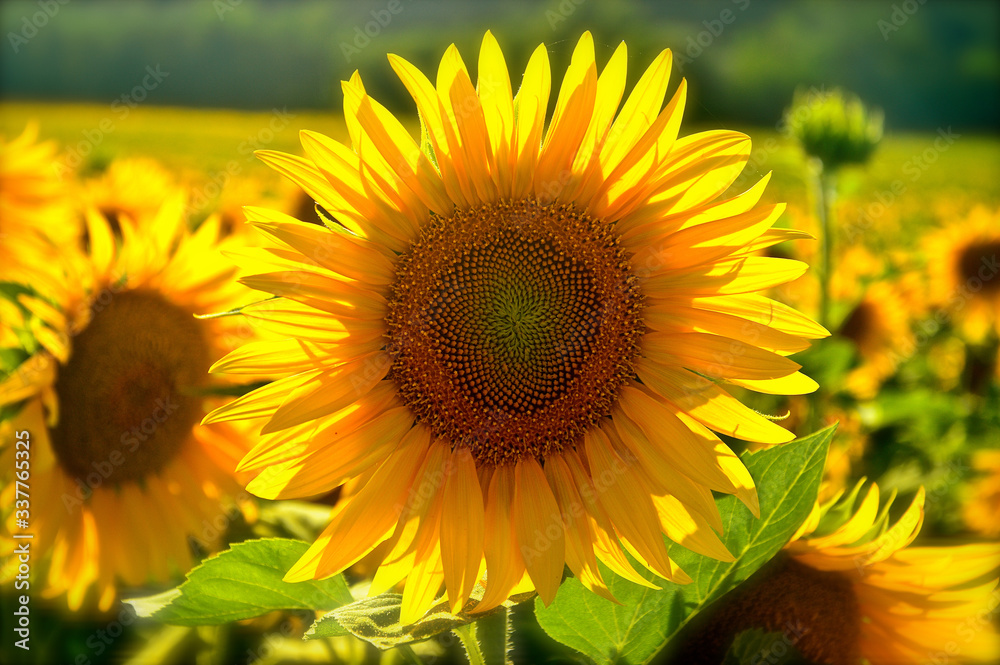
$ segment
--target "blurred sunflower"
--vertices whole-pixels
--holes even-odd
[[[358,74],[343,84],[350,147],[313,132],[301,133],[307,159],[265,150],[259,157],[302,187],[331,216],[327,229],[264,209],[248,208],[248,219],[277,242],[243,266],[271,271],[242,279],[247,285],[280,297],[245,309],[243,313],[291,339],[238,350],[215,365],[218,371],[258,371],[264,366],[290,374],[215,411],[204,422],[266,417],[261,440],[239,467],[259,474],[247,488],[263,498],[314,496],[362,476],[365,484],[333,513],[332,522],[285,578],[294,581],[332,576],[375,550],[382,558],[371,589],[374,594],[404,581],[402,622],[413,622],[431,605],[443,583],[452,609],[462,608],[485,570],[489,574],[479,612],[501,604],[514,589],[534,587],[546,604],[554,598],[566,564],[590,590],[610,597],[596,562],[645,586],[622,550],[665,579],[686,583],[690,579],[667,555],[662,534],[692,550],[726,561],[732,558],[715,533],[723,529],[711,490],[735,494],[757,513],[756,489],[743,464],[711,430],[757,442],[784,443],[793,435],[731,397],[717,380],[772,394],[806,393],[817,387],[786,357],[827,332],[807,318],[754,292],[795,278],[807,269],[801,262],[754,256],[759,249],[800,235],[771,228],[784,206],[758,204],[767,178],[739,197],[716,201],[742,169],[749,156],[749,138],[727,130],[678,137],[686,82],[661,111],[672,62],[669,50],[660,53],[618,111],[625,88],[626,48],[622,43],[598,76],[592,37],[586,32],[578,43],[545,130],[551,76],[544,44],[533,53],[516,98],[498,42],[487,32],[480,53],[477,89],[454,45],[443,55],[435,86],[410,63],[392,54],[389,61],[415,100],[425,130],[419,145],[387,110],[367,95]]]
[[[943,228],[927,236],[924,241],[925,254],[928,258],[930,297],[933,302],[947,309],[953,316],[961,333],[972,343],[982,343],[991,330],[1000,335],[1000,237],[1000,210],[993,212],[982,206],[977,206],[966,217],[955,220]]]
[[[50,265],[49,260],[58,252],[57,248],[75,242],[82,228],[74,221],[71,209],[64,195],[64,184],[59,174],[56,145],[53,141],[38,142],[38,126],[30,123],[16,140],[8,141],[0,136],[0,282],[14,280],[26,266]]]
[[[696,621],[682,645],[677,662],[694,665],[720,662],[733,637],[748,628],[781,633],[807,661],[835,665],[911,665],[917,663],[994,663],[1000,654],[1000,639],[989,617],[996,606],[1000,565],[1000,542],[944,547],[909,547],[923,524],[924,491],[921,487],[912,503],[891,527],[888,515],[895,493],[880,507],[880,493],[874,483],[856,507],[863,482],[845,496],[841,493],[815,508],[783,551]]]
[[[248,176],[246,177],[234,177],[228,180],[224,185],[215,209],[220,216],[222,233],[226,235],[236,234],[244,236],[243,240],[247,240],[256,243],[256,233],[247,232],[248,226],[242,209],[247,205],[264,206],[281,205],[281,196],[271,191],[263,180]]]
[[[96,586],[97,607],[107,610],[115,598],[117,584],[135,585],[168,579],[172,571],[185,571],[191,566],[190,535],[212,548],[221,518],[234,518],[231,499],[241,490],[232,470],[249,447],[243,434],[231,425],[200,426],[199,420],[219,399],[205,399],[211,362],[233,348],[232,319],[195,320],[193,314],[229,309],[243,301],[247,292],[233,281],[234,268],[218,257],[218,221],[210,218],[192,235],[185,229],[182,198],[172,197],[147,227],[138,228],[127,217],[120,218],[121,244],[117,246],[109,221],[92,209],[85,217],[91,246],[86,254],[71,244],[63,248],[61,289],[36,295],[20,294],[17,304],[46,324],[37,350],[0,382],[0,405],[15,414],[0,425],[7,430],[2,440],[12,441],[11,430],[30,433],[31,525],[38,551],[47,553],[46,596],[66,595],[70,609],[82,607],[89,589]],[[0,503],[8,531],[15,531],[15,485],[5,482]],[[14,449],[2,451],[3,469],[14,469]],[[31,285],[35,272],[30,268],[17,276]],[[4,538],[5,555],[10,553],[12,539]],[[8,565],[2,576],[14,574]]]
[[[173,174],[156,161],[148,158],[115,158],[103,173],[83,182],[81,198],[86,207],[96,208],[109,223],[117,235],[121,217],[126,217],[139,225],[147,223],[155,217],[166,202],[183,191]]]
[[[862,363],[846,376],[846,388],[860,399],[872,399],[883,382],[895,373],[900,363],[915,351],[915,340],[910,325],[909,306],[894,283],[889,281],[876,281],[865,288],[863,295],[850,311],[838,330],[840,336],[850,340],[855,345]]]
[[[852,516],[830,532],[818,535],[825,515],[853,506],[856,491],[844,502],[831,501],[815,509],[785,550],[791,557],[790,574],[814,582],[828,591],[815,617],[822,622],[843,627],[839,632],[822,634],[798,644],[804,656],[830,663],[857,663],[859,657],[872,665],[900,665],[932,661],[939,656],[958,663],[991,663],[1000,657],[1000,639],[988,616],[995,607],[1000,565],[1000,542],[944,547],[908,547],[919,532],[923,519],[924,493],[922,487],[910,506],[892,527],[887,526],[892,496],[879,511],[879,488],[873,484]],[[820,650],[807,653],[805,643],[815,644]]]
[[[983,474],[980,478],[972,482],[970,489],[970,495],[964,505],[964,519],[969,528],[977,532],[993,538],[1000,536],[1000,450],[980,450],[975,453],[973,460],[973,468]]]
[[[868,446],[868,433],[864,431],[860,415],[854,410],[846,411],[832,408],[824,419],[824,426],[838,422],[837,435],[830,445],[824,468],[824,473],[819,492],[820,501],[825,501],[834,497],[839,497],[845,490],[851,478],[856,476],[857,466],[864,455]]]

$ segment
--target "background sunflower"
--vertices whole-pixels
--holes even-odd
[[[218,536],[204,537],[205,526],[219,514],[233,511],[232,498],[242,495],[232,468],[248,446],[246,433],[229,426],[199,426],[210,381],[207,371],[212,361],[234,345],[233,326],[224,320],[195,320],[192,315],[230,307],[247,296],[230,280],[235,269],[219,255],[217,220],[209,220],[193,234],[185,229],[181,197],[173,196],[139,226],[123,215],[114,226],[93,208],[87,210],[87,252],[67,243],[58,247],[59,290],[30,290],[35,272],[28,268],[18,273],[24,289],[15,302],[25,310],[22,320],[41,322],[34,332],[37,345],[15,350],[25,355],[0,384],[0,405],[8,416],[3,423],[5,436],[27,431],[32,438],[31,475],[35,495],[30,522],[39,534],[35,547],[47,556],[35,563],[45,571],[44,594],[51,597],[64,594],[71,610],[86,603],[109,611],[121,585],[136,587],[188,571],[192,563],[191,536],[204,551],[218,547]],[[17,518],[17,487],[10,481],[0,496],[8,535],[25,528]],[[6,445],[2,456],[9,469],[15,468],[15,446]],[[19,558],[10,556],[4,568],[5,579],[13,578]],[[8,537],[3,544],[9,556],[16,542]],[[51,270],[39,256],[39,273]]]

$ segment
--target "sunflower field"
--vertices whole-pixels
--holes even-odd
[[[465,664],[928,665],[1000,663],[1000,4],[984,0],[833,3],[821,0],[600,1],[316,0],[14,0],[0,5],[0,439],[0,663],[75,665]]]

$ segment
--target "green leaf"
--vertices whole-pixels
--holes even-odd
[[[620,578],[601,565],[601,572],[612,593],[622,604],[617,605],[587,590],[575,578],[564,582],[552,604],[546,607],[536,599],[535,611],[539,624],[551,637],[600,663],[636,664],[649,662],[696,613],[747,578],[779,551],[807,517],[816,499],[829,443],[835,430],[833,426],[807,437],[742,457],[757,486],[761,514],[758,520],[732,495],[716,499],[724,527],[723,541],[736,560],[725,563],[695,554],[672,542],[667,542],[669,555],[694,579],[690,585],[679,585],[646,575],[663,589],[649,589]]]
[[[385,593],[378,596],[363,599],[336,609],[315,622],[305,635],[305,639],[325,638],[352,634],[384,650],[402,645],[425,640],[436,635],[487,617],[528,599],[533,596],[534,592],[514,596],[492,611],[480,614],[470,614],[463,611],[457,615],[450,613],[448,603],[442,599],[415,623],[403,626],[399,623],[402,595],[395,593]],[[481,584],[477,584],[470,597],[469,607],[473,606],[481,599],[485,589]]]
[[[741,632],[734,640],[722,665],[761,665],[765,663],[772,665],[790,665],[806,662],[795,648],[792,640],[781,632],[765,632],[759,629],[752,629]]]
[[[308,543],[286,539],[261,539],[239,543],[207,560],[187,574],[187,580],[176,589],[154,596],[128,600],[140,617],[150,617],[166,623],[186,626],[218,624],[255,617],[276,610],[309,609],[327,610],[352,602],[352,597],[343,577],[339,575],[324,580],[288,583],[281,578],[308,549]]]

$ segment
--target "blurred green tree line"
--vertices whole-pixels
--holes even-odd
[[[147,94],[151,104],[241,108],[332,108],[341,101],[338,81],[360,68],[369,91],[393,110],[412,110],[412,104],[386,62],[385,53],[396,52],[431,72],[445,47],[454,41],[474,72],[481,33],[491,28],[503,45],[515,83],[534,46],[575,40],[584,29],[592,30],[603,62],[621,39],[628,41],[632,82],[662,47],[673,48],[676,67],[692,86],[689,119],[774,126],[797,86],[840,86],[885,109],[888,125],[895,129],[931,129],[942,126],[983,130],[997,130],[1000,103],[1000,4],[990,0],[898,0],[894,2],[835,2],[831,0],[708,0],[700,2],[655,2],[583,0],[468,2],[457,0],[203,0],[196,2],[157,0],[5,0],[0,6],[4,56],[0,61],[0,93],[5,98],[102,101],[113,102],[143,83],[146,67],[159,65],[168,76]],[[552,71],[559,72],[566,64],[568,49],[557,49]]]

